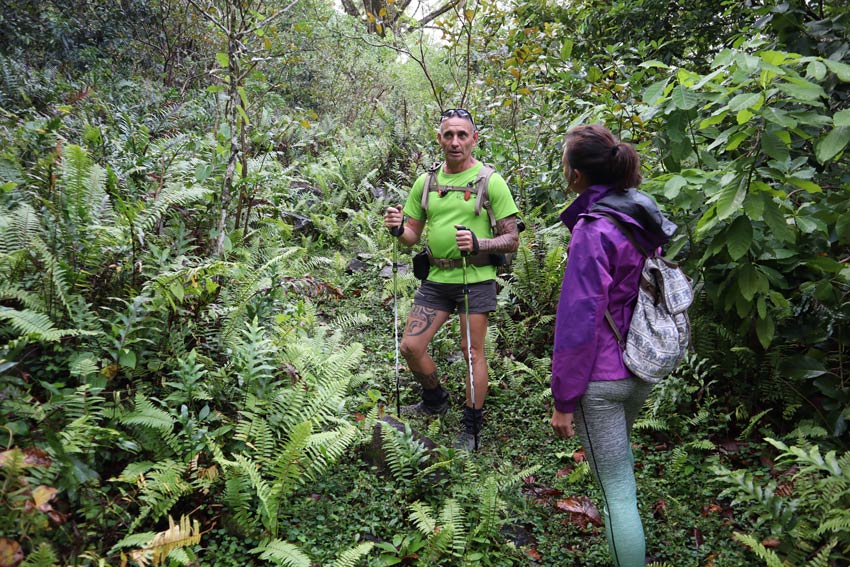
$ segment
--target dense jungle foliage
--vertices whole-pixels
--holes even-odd
[[[680,228],[667,252],[693,277],[699,297],[691,310],[694,350],[677,372],[653,391],[635,435],[636,471],[651,563],[672,566],[850,566],[850,372],[844,358],[850,339],[850,12],[840,0],[571,0],[453,1],[419,10],[408,2],[228,0],[2,1],[0,38],[0,567],[197,565],[202,566],[610,566],[595,488],[577,441],[556,440],[551,433],[549,379],[553,322],[569,236],[556,217],[568,201],[559,165],[562,135],[574,124],[600,121],[637,148],[643,160],[644,186]],[[405,319],[417,282],[406,268],[412,251],[396,249],[380,218],[386,205],[402,201],[411,182],[440,154],[434,135],[440,109],[470,108],[482,132],[477,157],[495,165],[510,183],[527,226],[514,267],[500,279],[500,305],[487,336],[491,381],[482,451],[470,454],[447,448],[459,426],[457,406],[441,419],[392,428],[381,417],[394,413],[397,374],[405,404],[417,399],[408,371],[395,365],[394,313]],[[457,405],[462,398],[464,369],[456,319],[435,338],[432,352]],[[393,258],[405,265],[393,278]]]

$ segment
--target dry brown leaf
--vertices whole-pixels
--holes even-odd
[[[557,501],[555,507],[559,510],[566,512],[570,514],[570,522],[583,528],[588,522],[600,527],[602,523],[600,513],[589,497],[585,496],[574,496],[563,499]]]
[[[24,557],[23,550],[18,542],[7,538],[0,538],[0,567],[16,567],[23,561]]]

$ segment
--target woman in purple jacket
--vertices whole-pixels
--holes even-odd
[[[643,566],[645,562],[645,537],[637,505],[633,457],[629,438],[632,426],[652,386],[632,375],[623,363],[622,351],[604,313],[609,310],[622,335],[626,335],[636,301],[643,256],[607,216],[613,216],[631,230],[633,236],[645,249],[652,250],[667,242],[677,227],[662,216],[652,197],[635,189],[641,182],[639,157],[632,145],[618,141],[606,127],[594,124],[575,127],[567,133],[562,163],[569,190],[579,195],[560,217],[572,233],[556,319],[551,388],[555,403],[551,424],[558,437],[572,437],[577,431],[594,476],[602,489],[606,532],[614,564],[619,567]]]

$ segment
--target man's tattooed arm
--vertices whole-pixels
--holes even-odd
[[[519,243],[519,234],[516,216],[510,216],[496,221],[495,231],[496,235],[492,238],[486,239],[479,239],[479,246],[481,251],[507,253],[516,251]]]

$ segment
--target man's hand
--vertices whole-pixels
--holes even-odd
[[[479,253],[479,243],[477,237],[472,231],[461,225],[454,225],[457,231],[456,236],[457,245],[460,251],[466,255],[475,254]]]
[[[561,412],[555,409],[550,422],[557,437],[564,438],[572,438],[575,434],[573,423],[573,414]]]
[[[386,228],[389,229],[394,236],[399,236],[403,230],[402,224],[403,222],[403,214],[401,205],[396,205],[393,207],[388,207],[384,216],[384,223]]]

